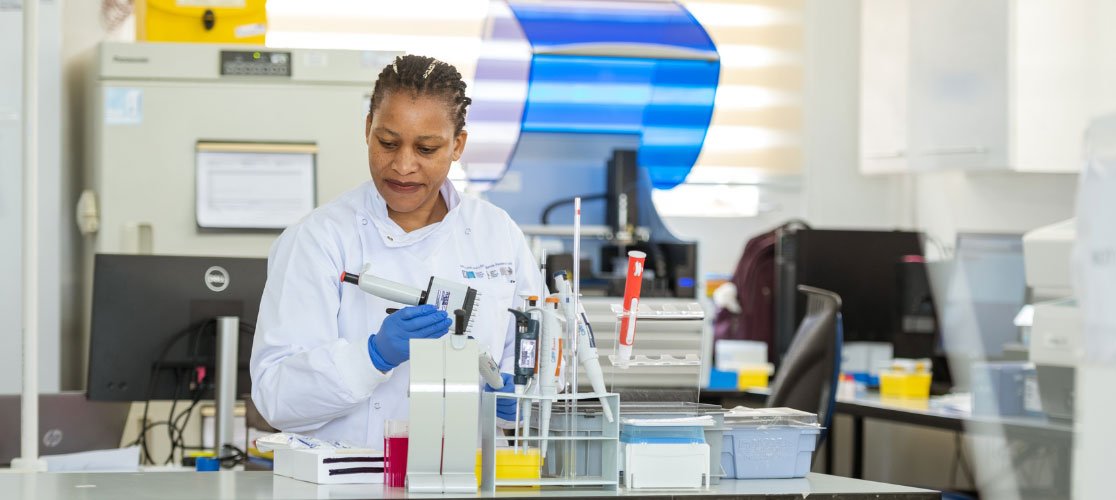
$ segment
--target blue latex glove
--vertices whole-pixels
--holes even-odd
[[[409,346],[410,339],[436,339],[446,334],[452,322],[444,311],[440,311],[432,305],[422,305],[405,307],[391,314],[384,320],[378,333],[369,337],[368,350],[373,364],[379,371],[387,372],[410,358]]]
[[[515,413],[517,400],[513,398],[498,398],[496,411],[499,419],[511,422],[515,422]],[[501,377],[504,383],[502,388],[498,390],[494,389],[486,383],[484,388],[484,392],[514,393],[514,386],[513,375],[508,373],[501,373]]]

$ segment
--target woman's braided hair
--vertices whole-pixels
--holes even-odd
[[[450,115],[454,123],[455,134],[460,133],[465,125],[466,107],[471,103],[471,99],[465,95],[466,85],[457,69],[453,66],[430,57],[411,55],[397,56],[394,62],[383,69],[376,80],[371,99],[369,114],[373,115],[386,94],[404,91],[417,95],[437,97],[443,99],[449,107]]]

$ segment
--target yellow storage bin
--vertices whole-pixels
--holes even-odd
[[[753,367],[743,367],[739,369],[737,382],[738,390],[743,391],[753,388],[764,388],[768,387],[769,379],[769,369],[765,366],[757,366]]]
[[[929,395],[932,377],[931,373],[922,372],[918,373],[911,373],[896,371],[882,371],[879,376],[881,396],[887,398],[899,398],[928,399]]]
[[[525,451],[521,447],[518,451],[513,448],[502,448],[495,451],[496,468],[496,480],[537,479],[541,478],[541,457],[539,448],[530,448]],[[482,460],[481,451],[477,450],[475,474],[480,483],[482,475]]]
[[[264,45],[267,26],[266,0],[135,0],[136,41],[171,42],[236,43],[259,45]]]

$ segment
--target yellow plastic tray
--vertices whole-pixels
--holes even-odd
[[[541,477],[541,457],[539,449],[531,448],[525,451],[521,447],[518,451],[510,449],[496,449],[496,480],[525,479],[537,479]],[[476,465],[475,472],[479,482],[481,479],[481,466],[482,460],[481,453],[478,449],[476,457]]]
[[[767,367],[761,368],[743,368],[738,371],[738,390],[743,391],[753,388],[764,388],[768,387],[769,381],[769,376]]]
[[[927,399],[929,395],[932,377],[930,373],[907,373],[883,371],[880,375],[880,393],[882,397],[898,398]]]

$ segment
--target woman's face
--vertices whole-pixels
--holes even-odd
[[[460,158],[467,136],[465,130],[455,135],[448,105],[439,98],[398,91],[385,94],[378,108],[366,120],[366,138],[370,172],[375,185],[392,212],[409,213],[422,208],[430,208],[437,203],[439,190],[447,177],[451,162]]]

